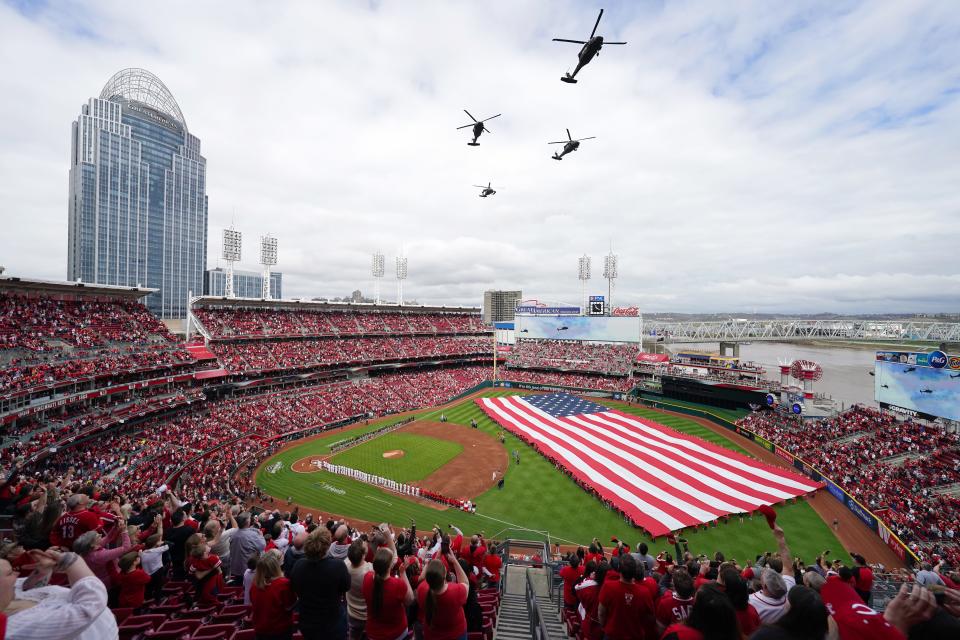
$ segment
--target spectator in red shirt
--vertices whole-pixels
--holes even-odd
[[[661,631],[673,624],[683,622],[688,616],[693,604],[693,597],[694,593],[693,582],[688,572],[683,569],[676,569],[672,575],[673,589],[665,592],[657,604],[656,615]]]
[[[293,608],[296,602],[296,596],[293,591],[289,579],[283,576],[280,553],[275,551],[265,553],[259,558],[250,592],[250,597],[252,608],[252,620],[257,640],[291,640],[293,633]]]
[[[199,596],[198,601],[202,606],[215,605],[219,603],[217,596],[224,588],[225,584],[221,569],[221,560],[215,555],[210,553],[207,545],[203,542],[191,548],[189,562],[189,575],[195,584]]]
[[[483,563],[482,572],[486,579],[487,586],[492,587],[498,587],[500,582],[501,577],[502,559],[499,555],[495,546],[492,545],[488,548],[487,553],[483,559]]]
[[[448,564],[455,572],[457,579],[456,583],[446,583],[447,571],[439,560],[431,560],[424,568],[417,591],[417,597],[419,608],[419,621],[422,626],[424,640],[460,640],[466,637],[467,629],[466,617],[463,609],[468,597],[468,580],[466,575],[452,552],[447,556]]]
[[[570,610],[576,610],[578,605],[578,601],[574,591],[574,587],[583,574],[583,569],[581,568],[579,555],[572,555],[569,560],[569,564],[560,570],[559,575],[564,582],[563,593],[564,606]]]
[[[119,563],[120,572],[116,579],[119,590],[118,603],[120,607],[127,607],[138,608],[144,605],[146,587],[152,579],[140,566],[140,552],[129,552],[120,558]]]
[[[367,609],[367,617],[365,631],[369,640],[395,640],[403,636],[408,628],[406,613],[406,607],[414,602],[414,594],[405,571],[399,571],[399,577],[390,576],[398,560],[396,552],[386,547],[380,547],[376,552],[373,563],[373,571],[364,575],[363,594]]]
[[[101,526],[100,517],[88,509],[90,498],[85,494],[77,493],[71,495],[67,500],[68,512],[62,515],[58,520],[50,534],[50,545],[68,550],[72,549],[73,542],[81,535],[86,532],[99,530]]]
[[[871,569],[862,555],[854,553],[852,557],[856,563],[853,571],[855,583],[854,587],[865,603],[869,605],[872,595],[872,589],[874,577]]]
[[[636,560],[629,553],[619,557],[619,569],[620,579],[616,582],[608,580],[604,582],[599,595],[598,618],[603,627],[606,638],[610,640],[655,640],[656,634],[654,604],[649,592],[645,586],[634,581],[637,574]]]
[[[718,585],[713,583],[703,586],[696,594],[693,605],[685,622],[671,625],[664,633],[660,640],[703,640],[706,636],[713,640],[740,640],[744,637],[739,630],[735,611],[730,601]]]

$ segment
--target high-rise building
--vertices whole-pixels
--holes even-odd
[[[146,70],[130,68],[118,72],[106,84],[98,97],[89,100],[72,126],[71,165],[69,174],[68,279],[100,284],[142,286],[159,290],[146,299],[147,307],[163,319],[185,318],[189,292],[199,295],[203,288],[206,259],[208,207],[206,191],[206,159],[200,155],[200,140],[188,132],[186,121],[172,94],[158,78]]]
[[[234,296],[241,298],[261,298],[262,290],[263,274],[259,272],[234,270],[233,274],[234,286]],[[226,285],[227,271],[220,267],[205,271],[203,294],[213,296],[226,296]],[[270,271],[270,296],[273,300],[282,298],[282,272]]]
[[[491,324],[495,322],[510,322],[514,321],[516,305],[522,298],[522,291],[507,291],[489,290],[484,293],[483,312],[483,319],[486,324]]]

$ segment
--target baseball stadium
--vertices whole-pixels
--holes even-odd
[[[143,289],[8,279],[0,279],[0,336],[6,359],[0,389],[0,409],[7,436],[4,442],[6,529],[23,528],[18,520],[59,489],[75,495],[48,535],[76,550],[82,513],[143,522],[145,535],[189,521],[216,525],[207,549],[214,549],[221,529],[253,529],[259,542],[295,552],[313,530],[327,529],[335,548],[391,530],[420,558],[436,543],[483,549],[475,567],[484,567],[485,616],[479,633],[498,637],[583,636],[582,620],[563,612],[563,567],[639,553],[661,567],[679,565],[711,577],[721,565],[742,569],[746,580],[773,567],[801,577],[861,569],[870,579],[870,605],[881,611],[916,567],[935,567],[945,575],[957,561],[957,549],[940,538],[955,525],[957,503],[949,491],[903,497],[917,477],[931,490],[956,484],[956,435],[926,421],[857,405],[829,417],[798,420],[789,407],[799,389],[749,378],[751,365],[694,361],[689,353],[663,357],[643,351],[639,319],[628,309],[599,316],[518,313],[513,324],[484,324],[479,308],[202,297],[191,300],[186,340],[174,335],[142,305]],[[175,581],[146,610],[186,612],[193,586]],[[889,367],[933,366],[941,357],[878,353],[877,378],[885,381]],[[221,569],[224,579],[217,612],[236,603],[245,566],[232,561]],[[689,378],[684,393],[670,393],[669,376]],[[660,389],[650,382],[650,365],[678,368],[662,370]],[[690,398],[693,383],[709,386],[711,398]],[[712,378],[689,373],[696,366],[709,368]],[[496,558],[496,573],[487,572],[484,558]],[[921,463],[939,474],[919,476]],[[541,604],[524,603],[524,588]]]

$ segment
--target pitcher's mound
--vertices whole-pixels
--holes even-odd
[[[403,457],[406,453],[402,450],[391,450],[383,453],[381,457],[388,459],[393,459]]]

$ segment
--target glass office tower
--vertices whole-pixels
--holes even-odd
[[[185,318],[188,293],[202,294],[206,257],[208,207],[205,180],[206,161],[200,154],[200,140],[188,132],[186,121],[170,91],[156,76],[142,69],[125,69],[112,76],[98,98],[91,98],[72,127],[71,164],[69,176],[68,279],[100,284],[151,287],[159,290],[147,298],[147,307],[161,318]]]

